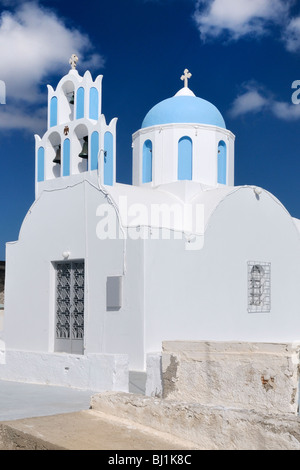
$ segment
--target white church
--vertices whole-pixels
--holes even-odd
[[[48,129],[42,137],[35,135],[36,151],[35,200],[23,221],[18,240],[7,244],[4,329],[0,379],[60,385],[95,390],[128,390],[129,374],[147,376],[150,366],[159,372],[162,341],[185,340],[272,342],[292,342],[300,339],[300,221],[292,217],[276,197],[258,186],[234,186],[235,135],[227,129],[222,115],[213,104],[195,95],[188,86],[191,75],[187,69],[181,78],[184,86],[175,95],[155,105],[146,115],[139,129],[132,136],[133,166],[132,185],[116,183],[116,118],[107,123],[101,107],[102,91],[102,75],[93,80],[88,70],[82,78],[76,69],[77,57],[72,55],[70,72],[60,80],[55,90],[48,85]]]

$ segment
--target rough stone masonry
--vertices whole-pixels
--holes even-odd
[[[299,378],[299,343],[282,344],[276,343],[217,342],[179,342],[164,342],[162,355],[163,397],[168,399],[182,402],[197,403],[204,405],[231,407],[275,414],[298,414]]]

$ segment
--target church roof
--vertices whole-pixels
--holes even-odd
[[[225,186],[212,188],[212,187],[190,181],[179,181],[162,185],[155,188],[128,185],[119,183],[109,188],[109,192],[117,206],[123,227],[132,228],[136,226],[136,217],[128,217],[128,208],[135,207],[137,200],[140,207],[144,209],[146,220],[140,226],[150,226],[154,228],[164,228],[181,232],[202,235],[212,214],[221,201],[225,199],[228,195],[235,192],[240,187],[233,187]],[[173,215],[169,218],[160,218],[156,220],[152,216],[153,207],[163,209],[167,207],[173,209],[177,205],[181,207],[183,211],[187,209],[187,206],[193,207],[193,216],[191,221],[185,218],[177,220]],[[197,226],[195,218],[196,208],[199,204],[205,208],[203,215],[204,217],[202,226]],[[126,204],[122,203],[125,195]]]
[[[185,87],[174,96],[174,97],[164,100],[153,107],[146,115],[142,124],[142,128],[151,127],[157,125],[161,125],[175,123],[192,123],[212,125],[226,129],[226,124],[219,110],[211,103],[201,98],[195,96],[193,92],[186,87]]]

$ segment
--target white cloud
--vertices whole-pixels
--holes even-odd
[[[41,107],[32,109],[31,107],[23,106],[21,107],[17,105],[13,104],[8,106],[1,106],[0,111],[0,115],[1,119],[0,124],[0,131],[19,130],[25,130],[33,134],[41,135],[46,132],[47,118],[47,110],[45,107],[41,108]]]
[[[41,94],[41,84],[43,84],[42,92],[46,93],[46,85],[48,77],[57,74],[66,74],[69,68],[68,60],[72,53],[76,53],[80,59],[79,68],[96,67],[103,67],[104,60],[102,56],[94,52],[92,44],[88,36],[76,29],[68,28],[62,20],[57,17],[55,13],[33,2],[27,2],[20,5],[12,11],[4,10],[0,18],[0,79],[6,82],[6,107],[17,102],[19,107],[30,104],[40,103],[46,96]],[[32,124],[25,118],[23,126],[31,130]],[[16,127],[21,126],[16,115],[15,122]],[[1,115],[3,110],[1,107]]]
[[[235,118],[251,113],[268,112],[277,118],[286,121],[294,121],[300,119],[300,104],[294,104],[277,100],[267,91],[257,84],[252,83],[244,84],[244,92],[242,93],[235,99],[229,112],[232,117]]]
[[[292,0],[198,0],[197,3],[194,18],[203,40],[211,38],[216,38],[226,33],[229,39],[237,40],[242,37],[250,34],[258,36],[268,33],[270,24],[282,24],[288,13],[292,4]]]
[[[252,112],[258,112],[263,110],[268,104],[268,99],[262,95],[259,91],[254,89],[251,89],[237,97],[233,103],[230,113],[232,117],[236,117]]]
[[[300,119],[300,104],[293,104],[284,102],[280,102],[279,101],[271,103],[271,110],[276,117],[283,120],[288,121],[294,121]]]
[[[296,17],[296,18],[291,19],[285,30],[283,34],[283,39],[285,43],[287,50],[291,52],[298,52],[300,49],[300,17]]]

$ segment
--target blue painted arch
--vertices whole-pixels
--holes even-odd
[[[113,148],[113,136],[111,132],[106,132],[104,136],[104,184],[107,185],[113,185]]]
[[[37,159],[37,182],[43,182],[45,178],[45,149],[42,147],[41,146],[38,150]]]
[[[143,157],[142,166],[143,164],[142,171],[142,181],[143,183],[147,183],[152,182],[152,167],[153,163],[152,156],[152,144],[151,140],[147,140],[144,142],[143,149]]]
[[[192,140],[189,136],[184,136],[179,140],[178,145],[178,180],[192,180],[192,174],[193,162],[192,164],[193,156],[193,145]]]
[[[69,176],[70,174],[70,141],[68,138],[64,140],[63,147],[63,176]]]
[[[221,184],[226,184],[227,182],[227,147],[225,142],[221,140],[218,145],[218,183]]]
[[[95,87],[91,87],[90,89],[89,104],[89,115],[90,119],[98,120],[99,110],[99,95],[98,91]]]
[[[93,170],[97,170],[98,168],[98,163],[99,143],[99,133],[96,131],[94,131],[91,136],[91,150],[90,169]]]
[[[56,96],[55,96],[51,98],[50,105],[50,127],[53,127],[57,125],[58,113],[58,100]]]
[[[79,119],[84,117],[84,89],[85,88],[81,87],[77,89],[76,110],[76,118]]]

